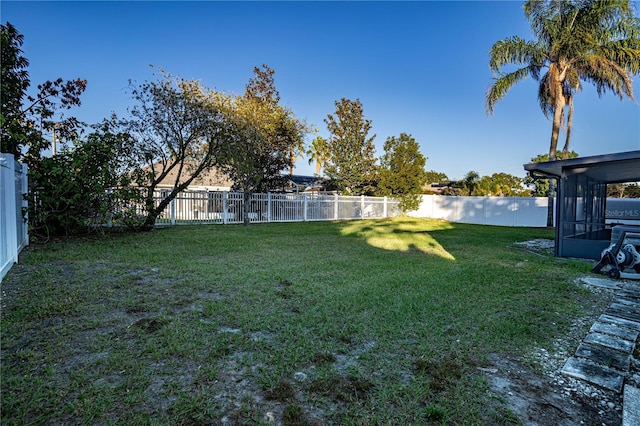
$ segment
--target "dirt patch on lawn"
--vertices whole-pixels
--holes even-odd
[[[486,374],[492,392],[509,406],[513,412],[517,413],[525,426],[571,426],[575,425],[616,426],[621,424],[622,406],[622,396],[616,392],[610,391],[567,376],[560,372],[564,361],[540,350],[540,361],[547,364],[544,372],[535,367],[497,354],[491,357],[492,366],[481,370]]]

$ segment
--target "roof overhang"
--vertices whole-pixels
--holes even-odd
[[[634,182],[640,181],[640,150],[626,152],[585,157],[555,161],[525,164],[523,168],[533,176],[559,177],[577,174],[583,174],[600,182],[605,183],[611,183]]]

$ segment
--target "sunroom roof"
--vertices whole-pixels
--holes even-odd
[[[605,183],[635,182],[640,181],[640,150],[626,152],[585,157],[547,162],[525,164],[524,169],[535,174],[558,177],[565,175],[584,174],[600,182]]]

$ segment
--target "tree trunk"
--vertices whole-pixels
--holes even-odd
[[[152,230],[155,226],[155,222],[159,214],[156,208],[154,208],[154,197],[153,186],[152,188],[147,189],[147,193],[145,197],[145,212],[146,214],[145,219],[141,225],[141,230]],[[138,213],[136,211],[136,216]]]
[[[555,179],[549,179],[549,191],[548,200],[547,223],[547,227],[554,227],[554,211],[555,207],[554,204],[555,200],[554,196],[555,188]]]
[[[243,193],[243,225],[245,226],[249,226],[250,224],[249,216],[250,208],[250,203],[251,193],[245,189]]]
[[[153,212],[148,213],[145,219],[145,220],[141,226],[141,229],[145,231],[149,231],[153,229],[154,229],[156,220],[159,214],[160,213],[154,210]]]
[[[565,102],[563,96],[556,96],[553,121],[552,126],[552,132],[549,151],[549,161],[556,161],[556,153],[563,111]],[[553,218],[554,212],[554,202],[555,200],[554,195],[556,187],[554,179],[549,179],[548,209],[547,216],[547,227],[554,227],[554,222]]]
[[[573,109],[574,105],[573,104],[573,98],[572,95],[569,99],[569,109],[567,117],[567,130],[565,142],[562,152],[562,159],[567,159],[568,157],[570,141],[571,129],[572,125]]]

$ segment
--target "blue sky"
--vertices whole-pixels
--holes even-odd
[[[329,2],[81,2],[19,2],[2,0],[0,7],[2,23],[11,22],[24,36],[23,54],[30,62],[29,71],[33,87],[49,79],[88,79],[82,107],[72,113],[81,120],[94,124],[114,112],[122,116],[133,103],[127,91],[129,79],[139,82],[154,78],[152,65],[187,79],[197,79],[210,88],[241,95],[254,67],[265,63],[274,69],[281,102],[317,128],[320,135],[329,136],[323,120],[335,111],[334,101],[343,97],[362,101],[366,118],[371,120],[378,157],[387,137],[409,133],[420,143],[421,151],[428,159],[426,169],[446,173],[450,179],[459,179],[472,169],[485,176],[500,171],[524,177],[523,165],[536,155],[548,152],[551,124],[537,107],[537,83],[531,79],[517,84],[497,106],[494,116],[486,117],[483,99],[493,77],[488,66],[488,53],[493,43],[510,36],[533,37],[519,1]],[[621,101],[610,93],[599,99],[593,87],[587,86],[576,96],[571,148],[583,156],[640,149],[640,106],[627,99]],[[296,174],[312,174],[314,169],[305,159],[297,162]],[[640,100],[640,80],[634,80],[635,97]]]

